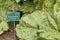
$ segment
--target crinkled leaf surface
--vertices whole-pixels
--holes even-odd
[[[60,0],[56,0],[56,2],[60,2]]]
[[[48,18],[50,22],[54,27],[57,31],[58,29],[58,28],[57,24],[56,24],[54,19],[50,16],[48,14]]]
[[[55,2],[55,0],[44,0],[44,3],[45,7],[53,7],[53,6]]]
[[[17,3],[21,1],[20,0],[16,0]]]
[[[3,31],[7,31],[9,28],[7,22],[3,21],[0,23],[0,34],[4,33],[3,32]]]
[[[30,33],[30,34],[27,32],[27,27],[30,30],[30,29],[32,30],[33,29],[37,30],[37,32],[36,31],[34,33],[37,34],[37,37],[42,37],[42,38],[45,38],[46,40],[55,40],[55,39],[59,39],[60,40],[60,32],[58,31],[58,27],[57,24],[55,22],[54,18],[51,18],[51,16],[50,15],[48,15],[48,13],[42,11],[36,11],[30,14],[28,14],[21,18],[19,26],[17,26],[16,31],[17,33],[19,33],[19,34],[17,34],[18,37],[22,37],[23,39],[28,38],[28,36],[26,36],[26,34],[28,35],[29,34],[31,37],[32,35],[34,36],[33,33],[32,34]],[[26,28],[25,32],[26,31],[26,33],[24,33],[22,34],[23,29],[22,28],[24,28],[25,29]],[[38,34],[37,34],[38,32],[38,31],[40,36],[38,36]],[[53,29],[56,28],[57,30]],[[29,40],[32,40],[32,39],[29,39]],[[24,36],[22,36],[23,34]],[[28,39],[25,39],[28,40]],[[52,26],[52,25],[54,25]],[[40,27],[38,28],[38,27]],[[21,34],[19,35],[19,34]],[[20,28],[20,29],[19,28]],[[32,29],[31,29],[32,28]],[[18,29],[19,29],[19,30]],[[28,34],[27,34],[28,33]],[[24,34],[25,34],[25,35]],[[38,38],[37,39],[38,39]]]
[[[36,40],[37,38],[36,34],[37,36],[36,32],[37,34],[37,29],[25,27],[23,26],[17,25],[16,32],[17,32],[17,36],[20,38],[27,40]]]
[[[7,19],[7,11],[9,11],[9,7],[13,4],[14,1],[10,0],[3,0],[5,1],[1,1],[0,4],[0,28],[1,26],[0,30],[0,34],[1,34],[5,31],[7,31],[9,27],[8,28]],[[10,3],[10,4],[9,5],[9,3]]]
[[[25,13],[26,12],[30,12],[34,11],[34,7],[33,3],[32,3],[28,1],[24,2],[20,7],[20,11],[23,11]]]

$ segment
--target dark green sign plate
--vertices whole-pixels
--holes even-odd
[[[8,12],[7,15],[7,20],[10,21],[19,21],[20,16],[20,12],[14,12],[14,13],[12,12]]]

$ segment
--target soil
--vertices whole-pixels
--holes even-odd
[[[13,34],[15,33],[14,30],[13,23],[11,26],[9,22],[10,27],[8,31],[4,32],[1,36],[0,34],[0,40],[19,40],[16,38],[18,37]]]
[[[0,40],[14,40],[14,33],[12,32],[7,32],[3,33],[0,37]]]

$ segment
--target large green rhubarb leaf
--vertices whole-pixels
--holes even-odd
[[[56,23],[56,20],[54,20],[54,18],[51,17],[50,15],[48,15],[49,12],[43,12],[43,11],[36,10],[36,11],[30,14],[28,14],[22,17],[19,24],[18,24],[19,26],[17,26],[17,28],[16,28],[16,33],[17,33],[17,35],[19,38],[25,39],[25,40],[32,40],[32,38],[34,38],[34,40],[40,40],[39,38],[42,37],[42,38],[45,38],[43,40],[47,39],[46,40],[56,40],[56,39],[60,40],[59,36],[60,37],[60,32],[58,31],[58,27]],[[30,36],[27,36],[27,35],[30,35]],[[33,32],[35,33],[33,34]],[[37,39],[35,39],[36,37]],[[27,30],[28,30],[28,31]],[[29,30],[30,30],[30,31]],[[29,38],[29,39],[28,38]],[[30,38],[31,38],[31,39]]]

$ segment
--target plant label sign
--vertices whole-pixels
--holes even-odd
[[[10,21],[19,21],[20,16],[20,12],[14,12],[14,13],[12,12],[8,12],[7,15],[7,20]]]

